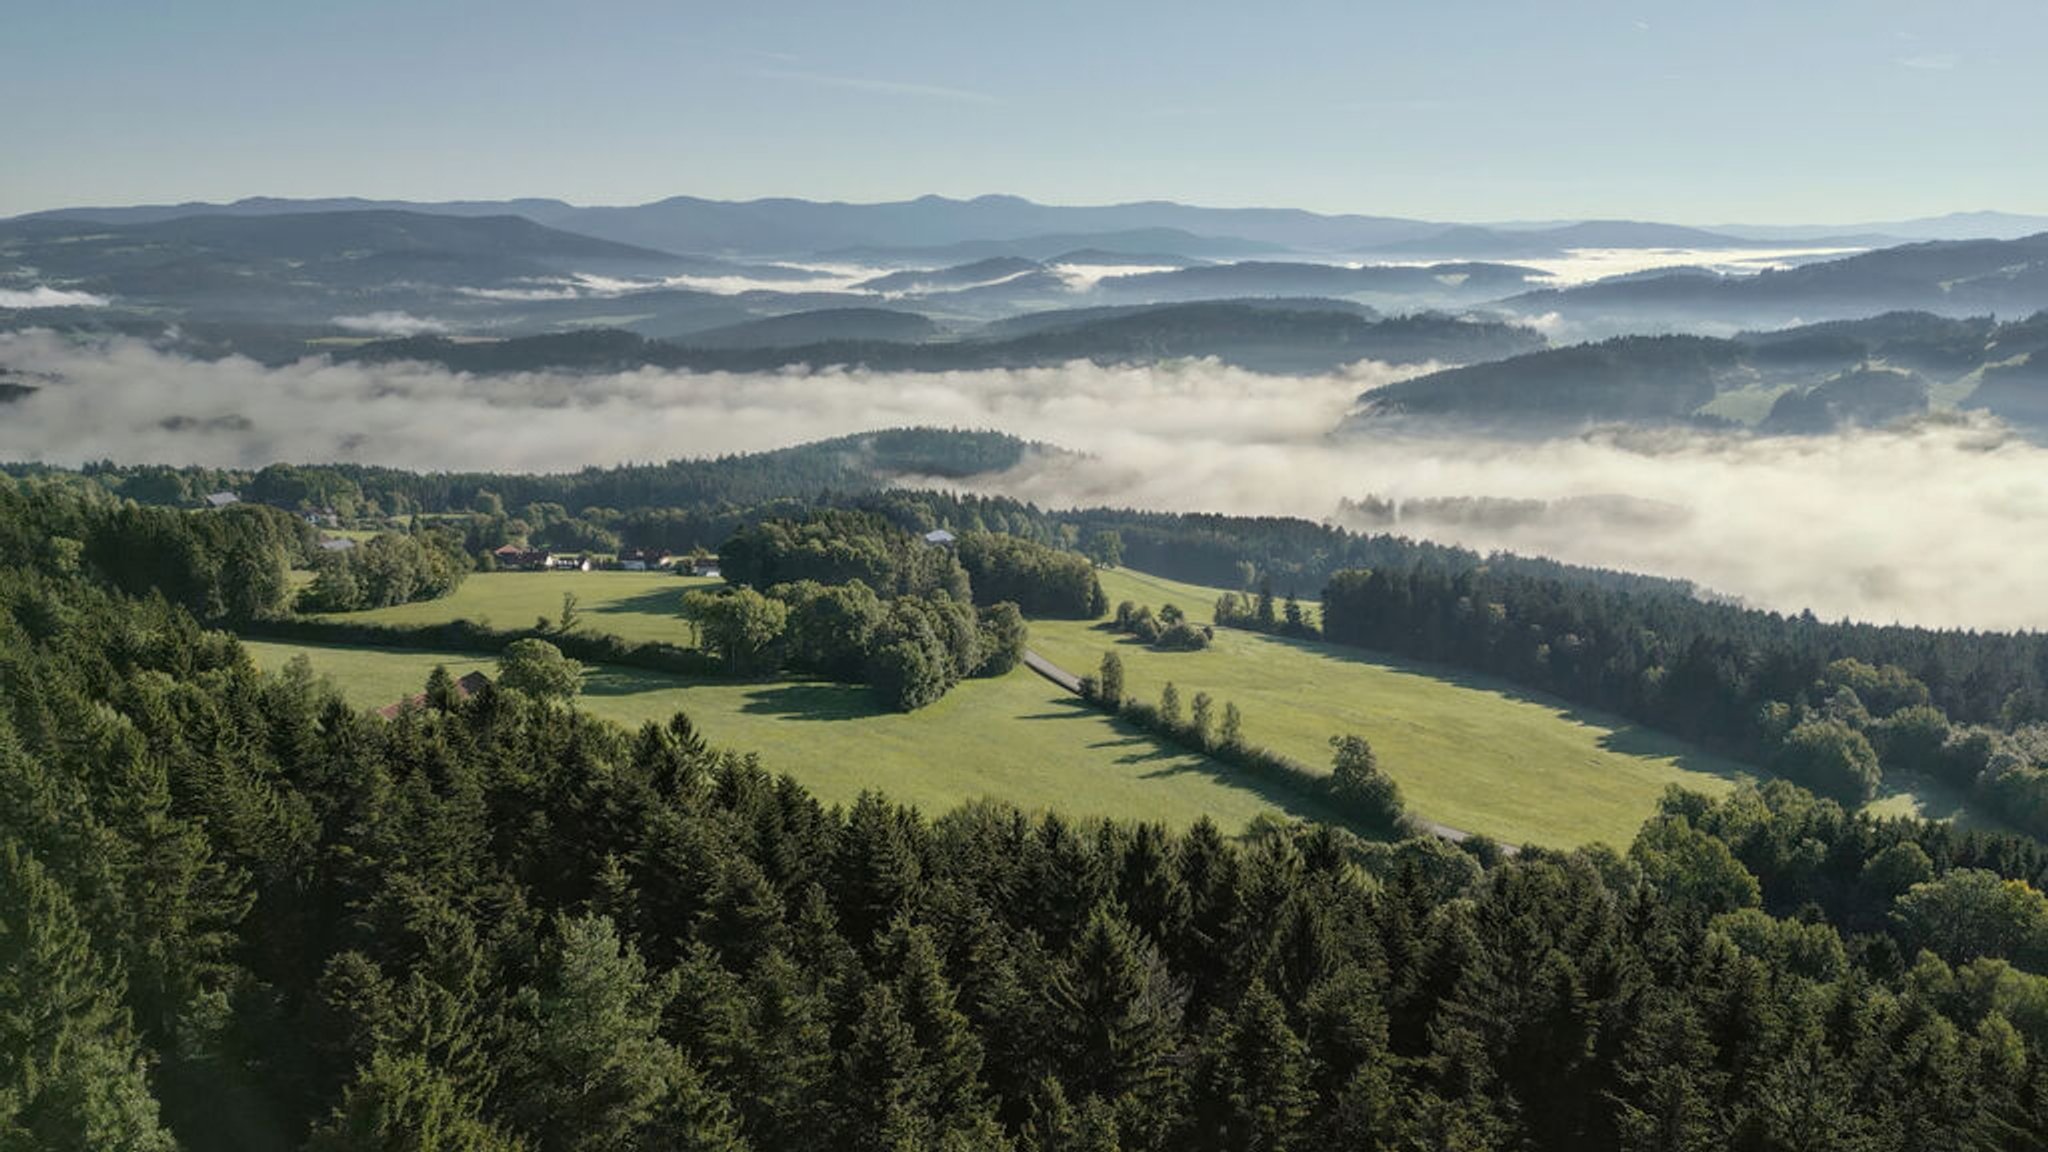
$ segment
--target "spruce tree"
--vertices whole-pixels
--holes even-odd
[[[0,845],[0,1146],[84,1152],[101,1149],[170,1152],[176,1144],[161,1123],[146,1075],[143,1053],[130,1027],[119,971],[95,955],[69,897],[33,856],[11,843]]]

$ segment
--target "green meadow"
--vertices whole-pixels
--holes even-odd
[[[1579,707],[1479,675],[1354,649],[1222,628],[1204,653],[1157,652],[1094,622],[1035,620],[1031,646],[1069,671],[1086,675],[1113,649],[1125,663],[1127,692],[1151,701],[1172,680],[1186,705],[1198,691],[1241,708],[1246,738],[1316,767],[1327,763],[1329,737],[1352,732],[1367,737],[1417,816],[1508,842],[1566,846],[1601,840],[1626,845],[1670,784],[1718,795],[1755,771],[1612,715]],[[936,811],[984,795],[1035,807],[1186,823],[1202,813],[1237,828],[1263,808],[1317,817],[1300,797],[1227,778],[1218,764],[1174,750],[1085,708],[1027,672],[965,684],[938,704],[911,714],[876,711],[863,688],[797,680],[740,683],[606,667],[589,671],[582,707],[630,725],[685,710],[718,744],[759,753],[770,770],[791,772],[828,800],[844,801],[873,786]],[[683,591],[715,582],[665,573],[507,573],[473,574],[452,597],[341,617],[398,624],[431,624],[466,618],[506,628],[559,617],[564,592],[575,593],[583,630],[684,645],[694,640],[676,611]],[[357,704],[377,707],[416,691],[436,661],[459,674],[491,663],[474,655],[250,643],[266,667],[302,650]],[[1222,591],[1117,568],[1100,574],[1111,603],[1176,604],[1206,623]],[[1920,781],[1896,781],[1872,809],[1980,824],[1962,798]],[[1303,601],[1311,621],[1320,606]]]
[[[1330,814],[1290,793],[1226,777],[1220,764],[1173,749],[1074,700],[1021,667],[1004,677],[965,682],[933,706],[909,714],[878,711],[863,687],[799,680],[748,683],[689,679],[633,669],[588,668],[579,708],[630,726],[685,712],[716,745],[756,753],[769,771],[791,774],[826,802],[850,802],[864,789],[879,789],[934,814],[975,798],[994,797],[1023,807],[1187,825],[1206,814],[1226,830],[1239,831],[1256,815],[1273,812],[1324,820]],[[436,663],[458,676],[472,670],[495,671],[494,659],[469,654],[244,641],[260,668],[273,671],[301,653],[357,707],[377,708],[418,692]]]
[[[1625,845],[1672,783],[1711,793],[1726,792],[1745,771],[1742,767],[1623,720],[1452,669],[1334,646],[1221,628],[1207,652],[1159,652],[1093,622],[1033,621],[1032,647],[1076,675],[1096,670],[1105,652],[1116,651],[1124,662],[1127,693],[1155,701],[1166,682],[1174,682],[1185,705],[1198,692],[1239,705],[1246,739],[1315,766],[1327,765],[1331,736],[1356,732],[1373,744],[1381,767],[1399,783],[1411,810],[1424,818],[1513,843],[1570,845],[1599,840]],[[1195,621],[1208,622],[1220,591],[1112,569],[1101,576],[1111,604],[1127,599],[1155,608],[1175,602]]]
[[[326,617],[332,619],[412,626],[437,624],[464,619],[508,630],[531,626],[539,616],[558,622],[565,592],[577,596],[581,630],[614,634],[633,641],[656,641],[685,646],[695,643],[690,628],[679,616],[680,597],[691,588],[715,585],[720,581],[661,572],[499,572],[471,574],[452,595],[440,599]]]

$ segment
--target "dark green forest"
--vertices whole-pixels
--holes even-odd
[[[1245,838],[1028,814],[993,804],[922,814],[875,796],[832,810],[738,754],[707,747],[684,717],[632,733],[496,685],[465,702],[443,695],[388,722],[352,711],[300,667],[262,676],[235,643],[160,595],[126,596],[88,556],[50,545],[60,510],[16,500],[0,541],[0,1143],[23,1148],[1409,1148],[2031,1148],[2048,1132],[2048,989],[2036,972],[2048,957],[2047,851],[2035,842],[1854,816],[1783,783],[1716,802],[1676,792],[1626,850],[1465,852],[1429,839],[1371,844],[1329,827],[1267,823]]]
[[[309,560],[309,524],[264,505],[200,512],[126,503],[97,483],[51,477],[0,485],[0,1146],[30,1148],[584,1149],[2025,1148],[2048,1145],[2048,850],[2038,840],[1863,816],[1783,780],[1719,800],[1673,791],[1631,844],[1564,852],[1360,837],[1337,827],[1264,820],[1242,837],[977,806],[917,813],[876,794],[830,809],[737,750],[710,748],[683,715],[633,733],[500,683],[465,699],[445,686],[389,721],[352,710],[302,664],[265,676],[219,626],[284,611],[284,566]],[[781,657],[822,668],[857,658],[867,578],[900,602],[954,603],[966,632],[1021,646],[1021,620],[966,609],[985,578],[993,595],[1081,596],[1073,545],[1150,560],[1184,539],[1258,577],[1235,625],[1310,634],[1274,591],[1271,573],[1313,539],[1331,574],[1323,608],[1328,636],[1505,672],[1563,693],[1605,694],[1674,728],[1733,741],[1774,739],[1820,758],[1853,736],[1885,754],[2026,759],[2035,638],[1859,628],[1704,604],[1673,584],[1339,533],[1298,522],[1048,513],[1011,503],[892,491],[794,520],[755,520],[731,555],[783,608]],[[1340,745],[1330,794],[1399,815],[1398,794],[1364,747]],[[1215,755],[1254,755],[1163,702],[1129,717]],[[914,536],[927,523],[983,531],[1016,531],[951,552]]]

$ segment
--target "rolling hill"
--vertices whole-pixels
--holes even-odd
[[[2016,318],[2048,307],[2048,232],[2013,240],[1969,240],[1911,244],[1746,276],[1687,274],[1631,278],[1561,289],[1543,289],[1515,297],[1507,304],[1524,312],[1625,321],[1783,323],[1788,316],[1808,319],[1850,318],[1897,310],[1919,310],[1957,317],[1993,313]]]
[[[1209,356],[1264,372],[1320,371],[1365,358],[1405,364],[1427,361],[1473,362],[1524,352],[1542,346],[1542,338],[1531,330],[1504,323],[1428,314],[1381,319],[1326,308],[1292,309],[1238,302],[1203,302],[1111,312],[1081,321],[989,339],[923,343],[847,340],[783,347],[709,348],[649,340],[630,332],[599,330],[496,341],[458,342],[431,336],[382,341],[334,353],[338,359],[367,362],[418,360],[476,373],[550,369],[612,371],[648,366],[707,371],[755,371],[794,365],[860,365],[879,370],[928,371],[1049,365],[1084,359],[1104,364]]]
[[[1857,321],[1824,323],[1723,339],[1697,336],[1634,336],[1540,351],[1414,378],[1361,394],[1347,430],[1429,425],[1515,435],[1546,435],[1576,431],[1595,424],[1743,423],[1773,434],[1822,434],[1847,425],[1876,426],[1930,411],[1938,388],[1948,406],[1987,408],[2025,424],[2041,425],[2028,403],[2026,354],[2045,338],[2039,320],[2001,326],[1987,317],[1952,319],[1927,313],[1892,313]]]
[[[870,307],[845,307],[799,312],[691,332],[676,341],[697,348],[785,348],[842,342],[881,342],[916,343],[935,337],[943,330],[929,318],[917,313]]]
[[[1105,295],[1152,301],[1166,301],[1255,296],[1405,296],[1466,301],[1489,300],[1520,291],[1543,278],[1538,270],[1510,265],[1483,263],[1453,263],[1424,266],[1372,265],[1355,268],[1343,265],[1299,262],[1248,261],[1103,278],[1098,287]]]

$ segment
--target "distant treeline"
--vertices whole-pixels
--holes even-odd
[[[309,465],[277,464],[255,470],[94,463],[74,472],[41,465],[4,465],[4,471],[17,476],[80,476],[115,495],[147,504],[195,505],[211,492],[234,491],[244,500],[297,511],[332,511],[343,517],[516,510],[530,504],[557,504],[573,513],[596,507],[620,512],[748,506],[778,499],[873,490],[899,475],[959,478],[1013,467],[1031,446],[1023,440],[999,433],[923,428],[870,432],[761,453],[547,473],[416,472],[354,464]]]
[[[948,371],[1056,365],[1081,360],[1110,363],[1211,356],[1277,370],[1319,370],[1366,358],[1393,363],[1466,362],[1495,359],[1542,347],[1544,337],[1529,328],[1504,321],[1433,313],[1380,318],[1305,304],[1292,309],[1265,302],[1213,300],[1172,304],[1074,320],[1058,327],[999,338],[912,342],[871,339],[834,339],[788,347],[692,347],[686,337],[663,341],[616,329],[596,329],[482,342],[423,336],[380,341],[335,353],[336,360],[373,363],[420,362],[478,374],[541,371],[618,372],[650,367],[703,372],[762,372],[794,365],[856,365],[880,371]]]

